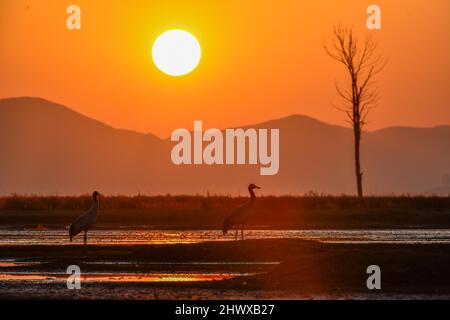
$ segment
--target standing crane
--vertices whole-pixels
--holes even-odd
[[[224,219],[222,228],[224,236],[231,228],[236,227],[236,233],[235,240],[239,239],[238,238],[238,234],[239,226],[241,226],[241,235],[242,241],[244,238],[244,225],[247,221],[248,217],[252,211],[256,200],[256,196],[253,190],[256,189],[262,189],[254,184],[251,184],[247,187],[251,197],[249,201],[248,201],[243,205],[238,207],[233,211],[231,215]]]
[[[84,230],[84,244],[87,244],[87,234],[88,230],[92,228],[96,221],[99,208],[99,196],[102,196],[95,190],[92,195],[93,199],[93,204],[89,210],[82,215],[74,222],[70,225],[69,234],[70,240],[72,243],[72,238]]]

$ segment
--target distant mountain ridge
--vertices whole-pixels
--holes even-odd
[[[246,183],[254,182],[262,185],[264,194],[298,194],[310,191],[334,194],[354,194],[353,151],[352,129],[326,123],[307,116],[295,115],[245,127],[280,129],[280,170],[277,176],[259,176],[259,166],[174,166],[170,158],[170,152],[173,145],[170,139],[161,139],[153,135],[115,128],[80,114],[64,106],[41,99],[27,98],[0,99],[0,194],[20,193],[33,194],[83,194],[95,189],[111,194],[150,194],[207,193],[246,194]],[[448,190],[439,187],[442,177],[450,172],[450,125],[428,128],[391,127],[364,134],[362,144],[362,161],[365,189],[368,194],[415,194],[433,190]]]

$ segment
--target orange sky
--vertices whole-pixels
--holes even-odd
[[[333,81],[344,74],[344,69],[325,54],[321,44],[336,23],[341,22],[354,26],[360,34],[371,32],[380,42],[380,51],[389,58],[389,64],[378,78],[381,100],[369,119],[368,130],[394,125],[430,126],[440,124],[450,124],[450,18],[450,0],[372,0],[220,1],[157,1],[141,0],[131,1],[83,0],[0,0],[0,97],[37,96],[64,104],[84,114],[117,127],[153,133],[166,138],[174,128],[191,127],[194,119],[203,120],[205,127],[226,127],[255,123],[296,113],[309,115],[332,123],[345,124],[345,116],[330,105],[337,100]],[[202,45],[203,57],[198,69],[185,77],[170,77],[157,70],[151,59],[151,48],[156,36],[172,28],[181,28],[193,33]],[[383,31],[369,31],[365,27],[367,6],[374,3],[381,7]],[[66,28],[66,8],[71,4],[78,4],[82,11],[82,31],[71,31]]]

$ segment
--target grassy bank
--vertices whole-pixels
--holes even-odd
[[[328,228],[407,228],[413,227],[436,228],[450,228],[450,197],[369,197],[362,199],[349,196],[320,196],[311,194],[304,196],[259,197],[249,227],[282,229],[287,228],[299,229]],[[117,226],[185,229],[220,228],[221,221],[237,206],[248,200],[244,197],[218,196],[168,196],[136,196],[132,197],[120,196],[104,197],[101,201],[101,213],[98,220],[97,227],[113,227]],[[66,226],[91,205],[91,196],[26,196],[13,195],[0,198],[0,227],[34,227],[38,226],[51,227]]]

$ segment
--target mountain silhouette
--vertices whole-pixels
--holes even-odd
[[[250,182],[262,185],[264,194],[297,194],[311,191],[334,194],[353,194],[355,189],[353,162],[353,136],[350,128],[328,124],[306,116],[296,115],[249,126],[255,128],[280,128],[280,170],[276,176],[259,176],[260,165],[228,166],[224,165],[206,166],[177,166],[172,164],[170,155],[173,144],[169,139],[161,139],[153,135],[114,128],[73,111],[67,107],[37,98],[0,99],[0,194],[84,194],[96,189],[108,194],[180,194],[213,193],[246,194],[246,185]],[[362,143],[362,160],[365,190],[369,194],[417,194],[432,190],[447,190],[437,188],[443,175],[450,172],[450,126],[440,126],[432,128],[395,127],[364,133]]]

